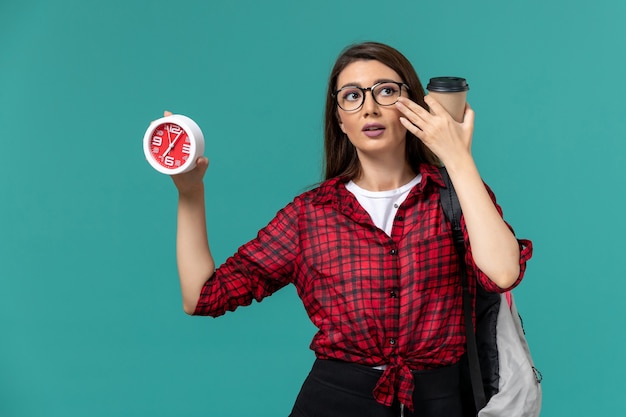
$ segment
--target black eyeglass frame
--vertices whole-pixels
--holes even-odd
[[[372,98],[378,105],[383,106],[390,106],[396,103],[397,99],[394,103],[386,104],[382,104],[377,101],[375,96],[373,93],[373,89],[382,84],[396,84],[399,88],[399,94],[398,98],[402,96],[402,87],[405,87],[407,91],[411,89],[409,87],[406,83],[393,81],[381,81],[367,88],[356,86],[346,86],[338,90],[331,94],[335,101],[338,107],[345,111],[351,112],[359,110],[363,105],[365,101],[366,91],[370,91]],[[360,105],[354,109],[348,110],[344,109],[339,103],[338,98],[338,94],[342,91],[346,89],[354,89],[354,88],[358,89],[362,91],[362,99]]]

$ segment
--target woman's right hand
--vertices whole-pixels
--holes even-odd
[[[197,159],[195,167],[189,171],[171,176],[172,179],[180,195],[185,195],[202,190],[204,186],[203,179],[209,163],[208,159],[203,156]]]
[[[208,167],[209,160],[203,156],[197,159],[195,167],[191,170],[183,173],[171,176],[172,179],[175,185],[178,190],[179,194],[183,195],[196,192],[203,189],[203,178]],[[163,113],[164,117],[171,116],[173,113],[167,110]]]

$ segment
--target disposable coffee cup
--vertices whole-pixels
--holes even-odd
[[[444,77],[437,77],[431,78],[427,86],[430,96],[440,103],[457,122],[463,121],[467,92],[469,89],[466,79],[458,77],[452,77],[446,76]]]

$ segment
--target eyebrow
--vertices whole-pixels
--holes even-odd
[[[383,79],[376,79],[372,85],[385,82],[402,83],[401,81],[397,81],[392,79],[383,78]],[[347,87],[361,87],[361,84],[356,82],[350,82],[352,83],[347,83],[340,87],[339,86],[339,90],[340,90]]]

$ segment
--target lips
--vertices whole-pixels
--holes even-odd
[[[365,135],[371,138],[379,136],[383,134],[386,128],[382,125],[377,123],[371,123],[364,126],[363,125],[362,131]]]

